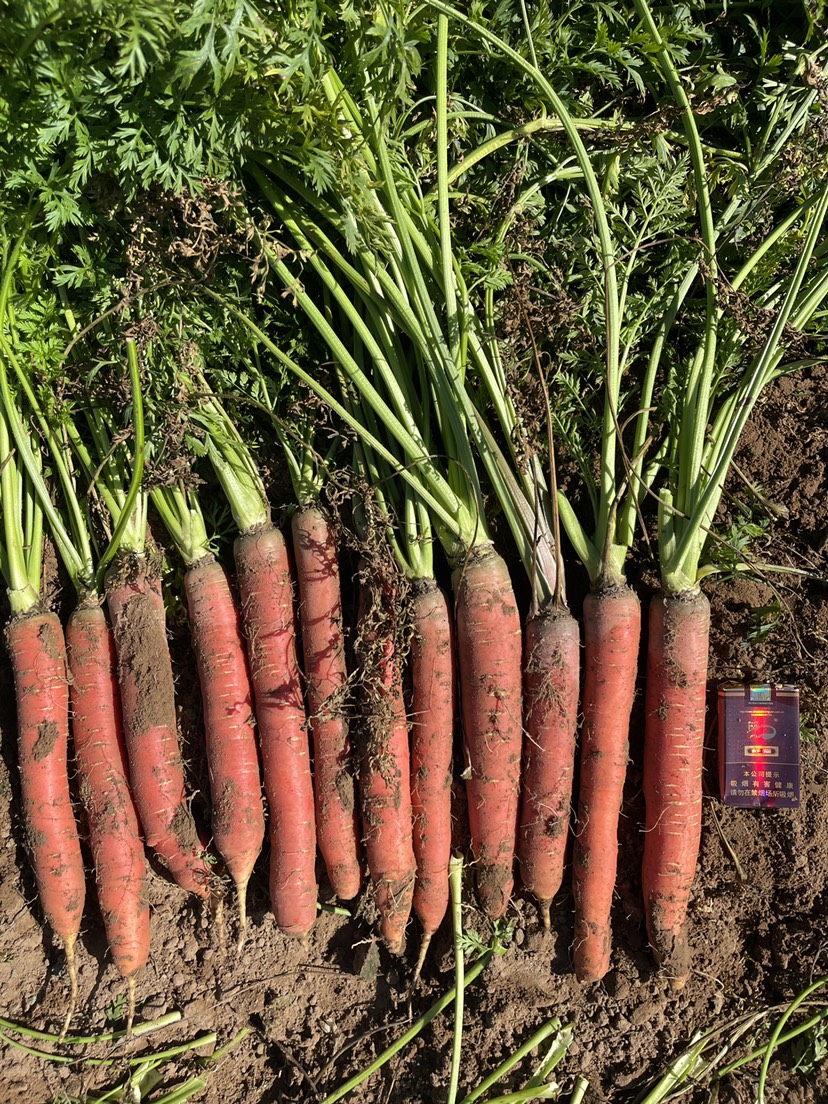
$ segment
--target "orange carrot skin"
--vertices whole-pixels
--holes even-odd
[[[196,658],[201,688],[206,746],[212,803],[212,832],[215,843],[236,885],[247,885],[264,840],[264,811],[249,668],[244,643],[240,613],[225,569],[211,557],[191,567],[184,575],[184,588],[187,600],[191,638]]]
[[[522,649],[520,620],[505,560],[492,551],[475,556],[454,573],[458,662],[460,671],[462,713],[469,772],[466,783],[470,831],[475,862],[478,900],[484,913],[494,920],[505,913],[513,886],[513,871],[517,835],[522,737]]]
[[[640,607],[637,597],[626,585],[586,596],[584,607],[585,665],[580,785],[573,862],[573,889],[575,901],[575,929],[573,957],[577,978],[585,983],[601,979],[609,968],[611,942],[610,915],[617,870],[618,826],[629,748],[629,719],[634,697],[640,632]]]
[[[391,637],[369,624],[374,603],[383,603],[382,584],[360,586],[358,617],[357,652],[367,692],[363,705],[365,738],[360,757],[360,791],[366,855],[378,913],[381,936],[392,953],[403,953],[406,926],[412,907],[417,863],[413,851],[409,737],[400,666]]]
[[[96,605],[78,608],[70,617],[66,633],[68,663],[71,679],[72,725],[81,796],[87,816],[90,843],[95,866],[98,898],[113,961],[124,979],[130,977],[147,963],[150,943],[150,911],[143,892],[147,870],[143,843],[129,782],[116,677],[115,648],[103,610]]]
[[[14,617],[7,626],[7,642],[14,675],[18,726],[18,751],[25,831],[40,899],[47,922],[68,948],[74,944],[80,929],[85,896],[85,880],[77,827],[70,798],[67,762],[69,718],[69,696],[64,635],[58,618],[52,613],[37,610]]]
[[[279,529],[268,527],[237,537],[234,548],[243,619],[246,634],[263,762],[264,783],[269,816],[271,904],[278,928],[286,935],[305,938],[316,918],[317,888],[315,874],[316,833],[308,735],[297,656],[293,585],[286,544]]]
[[[452,843],[451,805],[452,795],[452,756],[455,704],[455,677],[453,627],[446,597],[432,580],[423,580],[414,596],[414,635],[409,658],[412,691],[411,704],[411,788],[413,827],[413,842],[417,873],[412,907],[426,934],[437,932],[446,912],[449,898],[448,870]]]
[[[334,893],[344,901],[359,894],[362,882],[359,854],[359,828],[356,789],[348,724],[343,707],[347,676],[342,622],[341,593],[337,541],[323,509],[307,507],[295,512],[292,521],[292,535],[300,602],[299,609],[309,716],[314,746],[314,785],[316,822],[318,842]]]
[[[207,844],[199,838],[188,803],[176,723],[173,679],[160,581],[156,573],[149,574],[145,557],[130,557],[127,563],[118,563],[107,574],[106,593],[117,657],[117,672],[132,791],[147,845],[155,851],[180,887],[203,898],[210,897],[212,876],[205,858]]]
[[[689,961],[684,925],[700,844],[702,813],[702,778],[710,615],[709,603],[702,593],[655,597],[650,605],[643,785],[646,809],[642,882],[649,939],[657,960],[673,969],[677,985],[687,977]]]
[[[580,678],[580,636],[578,622],[565,610],[553,610],[527,619],[525,630],[524,689],[526,745],[519,841],[519,861],[522,882],[548,914],[548,906],[562,884],[571,810]]]

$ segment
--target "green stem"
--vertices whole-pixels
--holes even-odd
[[[22,511],[22,477],[15,463],[6,416],[0,411],[0,497],[2,501],[4,539],[4,567],[11,610],[14,614],[27,612],[35,606],[39,599],[39,584],[32,588],[25,548]]]
[[[135,526],[132,515],[140,494],[145,460],[145,434],[142,393],[136,344],[132,339],[127,339],[126,344],[133,408],[133,423],[135,443],[131,480],[111,538],[99,562],[96,574],[96,583],[99,590],[103,587],[106,568],[121,547],[128,526],[133,522],[133,532],[130,542],[130,551],[143,551],[145,525]]]
[[[537,1031],[486,1078],[471,1092],[464,1097],[460,1104],[471,1104],[500,1081],[521,1061],[534,1049],[543,1044],[550,1035],[560,1031],[561,1025],[559,1018],[554,1017],[545,1024]],[[537,1081],[533,1078],[531,1082],[525,1086],[526,1090],[541,1088],[549,1075],[546,1070],[542,1077]]]
[[[347,366],[348,377],[381,420],[406,455],[407,465],[401,466],[397,458],[352,415],[340,401],[318,382],[317,378],[306,371],[273,343],[250,318],[216,293],[205,287],[204,293],[222,303],[226,309],[236,316],[277,360],[312,389],[333,411],[391,465],[393,470],[410,484],[449,532],[461,543],[468,534],[477,534],[478,528],[470,518],[466,509],[436,469],[429,455],[393,416],[382,398],[361,370],[319,311],[314,307],[312,320],[337,356],[341,355]],[[287,287],[294,282],[287,272]]]
[[[706,309],[703,354],[691,373],[685,390],[679,447],[680,455],[675,507],[682,513],[690,514],[699,495],[705,436],[708,423],[713,374],[715,362],[719,313],[716,296],[717,269],[716,252],[716,237],[704,153],[693,113],[683,85],[668,48],[653,18],[646,0],[634,0],[635,7],[653,39],[670,89],[681,112],[693,169],[704,253],[704,277],[706,296]]]
[[[780,1036],[775,1043],[777,1049],[787,1044],[796,1038],[816,1027],[828,1017],[828,1009],[823,1009],[801,1024]],[[763,1056],[766,1052],[766,1045],[752,1050],[746,1055],[714,1072],[713,1076],[717,1079],[723,1078],[738,1069]]]
[[[477,24],[467,15],[441,0],[426,0],[428,6],[464,24],[473,35],[477,35],[508,57],[535,83],[559,118],[583,174],[593,213],[603,267],[606,319],[606,382],[600,474],[601,495],[599,499],[595,543],[596,549],[605,549],[616,496],[615,462],[617,445],[616,418],[620,392],[619,350],[620,346],[620,323],[615,249],[601,186],[593,167],[591,159],[573,119],[562,100],[540,70],[488,29]]]
[[[523,1089],[489,1098],[485,1104],[528,1104],[532,1101],[552,1099],[558,1099],[560,1091],[558,1085],[553,1083],[538,1087]]]
[[[766,1079],[771,1060],[776,1049],[785,1024],[800,1005],[814,992],[828,983],[828,978],[821,978],[814,982],[800,993],[790,1004],[780,1018],[773,1031],[767,1045],[757,1081],[757,1104],[764,1104]]]
[[[165,528],[172,539],[186,567],[191,567],[210,556],[211,552],[203,514],[195,493],[181,486],[155,488],[151,493],[152,500]]]
[[[706,485],[698,497],[689,520],[684,523],[682,539],[677,544],[674,556],[662,557],[662,578],[668,590],[682,590],[694,586],[700,557],[705,538],[704,528],[708,527],[719,501],[726,476],[743,429],[763,388],[772,377],[774,368],[780,359],[779,345],[792,314],[828,211],[828,186],[824,186],[795,271],[788,285],[786,296],[760,354],[748,370],[737,391],[738,401],[733,402],[731,415],[714,445]]]
[[[436,116],[437,132],[437,200],[442,277],[446,308],[448,344],[456,361],[458,357],[459,330],[454,280],[448,188],[448,123],[447,119],[448,103],[447,74],[448,39],[448,18],[441,13],[438,17],[437,38]]]
[[[464,980],[465,964],[463,938],[462,905],[462,886],[463,858],[454,854],[449,861],[449,879],[451,896],[455,970],[455,990],[457,994],[455,1010],[450,1079],[446,1104],[455,1104],[458,1090],[461,1059],[464,1012]]]
[[[174,1011],[153,1020],[135,1025],[132,1030],[132,1037],[142,1037],[182,1021],[182,1012]],[[127,1033],[125,1029],[120,1029],[93,1036],[71,1036],[63,1039],[63,1045],[71,1046],[108,1044],[125,1037]],[[0,1029],[17,1033],[26,1037],[56,1044],[60,1042],[59,1036],[41,1031],[0,1018]]]
[[[589,1081],[583,1076],[579,1075],[575,1081],[570,1099],[569,1104],[581,1104],[585,1097],[589,1087]]]
[[[363,1070],[357,1073],[342,1085],[324,1098],[319,1104],[334,1104],[350,1093],[389,1061],[415,1038],[423,1029],[456,999],[457,989],[453,987],[440,998],[420,1017],[412,1025],[406,1032]],[[494,952],[490,950],[484,953],[464,975],[464,989],[474,982],[490,962]]]

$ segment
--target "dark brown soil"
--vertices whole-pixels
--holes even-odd
[[[828,370],[815,368],[808,377],[778,381],[753,418],[737,458],[740,469],[766,499],[787,509],[788,517],[771,521],[745,483],[734,474],[719,522],[724,529],[750,516],[765,528],[747,550],[755,559],[810,573],[712,578],[704,585],[712,607],[711,690],[721,679],[759,677],[800,684],[804,714],[802,809],[795,811],[726,810],[713,795],[706,800],[702,853],[690,908],[691,977],[679,992],[655,971],[647,945],[640,891],[641,827],[641,693],[637,697],[620,840],[620,866],[613,920],[613,968],[602,983],[582,989],[571,974],[572,900],[568,885],[552,903],[552,936],[544,936],[534,904],[517,892],[509,909],[510,946],[467,991],[461,1097],[553,1014],[575,1024],[574,1041],[558,1072],[565,1085],[579,1072],[590,1079],[590,1101],[632,1101],[697,1031],[724,1024],[738,1014],[788,1000],[812,979],[828,972],[828,658],[827,556],[828,430],[824,413]],[[0,1103],[61,1104],[124,1080],[126,1056],[216,1031],[219,1047],[244,1025],[254,1028],[196,1098],[216,1104],[313,1102],[343,1082],[402,1032],[408,1016],[406,989],[416,957],[418,939],[412,922],[405,956],[396,960],[380,945],[367,919],[369,902],[354,902],[352,918],[322,912],[306,946],[280,936],[268,911],[264,860],[251,883],[251,932],[241,959],[221,958],[214,921],[157,869],[147,885],[153,912],[151,961],[138,982],[139,1020],[180,1009],[182,1022],[155,1036],[111,1048],[112,1068],[51,1065],[5,1046],[0,1071]],[[54,1032],[62,1022],[68,990],[64,958],[43,925],[22,838],[10,670],[5,659],[0,670],[2,742],[0,821],[0,1014],[15,1021]],[[447,1093],[452,1025],[450,1011],[437,1018],[411,1045],[351,1097],[367,1104],[442,1101]],[[84,1033],[105,1029],[125,989],[107,955],[101,919],[90,902],[78,954],[81,998],[73,1029]],[[808,1075],[795,1071],[790,1050],[783,1048],[771,1067],[766,1104],[828,1101],[828,1069]],[[188,746],[190,784],[208,791],[198,743],[199,705],[192,657],[185,651],[176,659],[180,721]],[[422,986],[410,1003],[416,1017],[452,985],[453,959],[446,925],[432,944]],[[756,1063],[722,1083],[719,1104],[755,1100]],[[645,602],[655,586],[654,568],[644,561],[631,573]],[[165,1066],[167,1088],[196,1072],[193,1057]],[[464,922],[485,941],[491,929],[470,909]],[[519,1086],[530,1073],[527,1061],[505,1080],[502,1091]],[[716,729],[710,724],[707,740],[713,750]],[[715,794],[715,764],[707,774]]]

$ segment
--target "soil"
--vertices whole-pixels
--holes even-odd
[[[746,432],[737,460],[745,479],[734,473],[718,522],[721,532],[749,521],[757,527],[747,553],[756,560],[808,574],[753,573],[711,577],[704,587],[713,607],[708,744],[714,753],[715,685],[723,679],[759,678],[796,683],[803,693],[802,806],[796,811],[726,809],[716,797],[715,762],[710,760],[701,858],[690,909],[691,977],[680,991],[655,969],[648,949],[640,894],[642,693],[637,694],[620,839],[619,873],[614,911],[612,970],[598,985],[579,987],[571,970],[572,898],[567,884],[552,904],[552,935],[544,935],[534,903],[517,890],[509,908],[509,945],[467,990],[460,1094],[466,1093],[553,1015],[574,1024],[574,1040],[556,1074],[566,1088],[580,1072],[590,1080],[587,1101],[633,1102],[698,1031],[725,1025],[740,1014],[785,1003],[828,969],[828,604],[825,500],[828,495],[828,430],[824,414],[828,371],[823,367],[771,387]],[[127,1058],[207,1035],[205,1047],[163,1067],[166,1090],[201,1071],[197,1058],[228,1042],[242,1027],[253,1029],[211,1077],[198,1100],[226,1104],[318,1101],[364,1066],[454,983],[452,947],[447,923],[433,941],[419,990],[407,994],[419,940],[412,921],[404,956],[390,956],[371,927],[370,889],[346,916],[322,910],[306,944],[281,937],[268,910],[265,861],[261,861],[250,887],[251,931],[242,956],[222,955],[215,918],[154,866],[147,890],[152,908],[152,953],[138,984],[139,1021],[180,1010],[180,1022],[146,1038],[80,1051],[111,1058],[114,1065],[51,1064],[4,1045],[0,1070],[0,1104],[63,1104],[124,1082]],[[56,1032],[63,1020],[68,992],[64,955],[44,927],[25,851],[17,777],[11,674],[5,658],[0,668],[2,746],[0,822],[0,1013],[20,1025]],[[447,1094],[453,1021],[451,1011],[436,1018],[411,1044],[353,1093],[352,1099],[371,1104],[442,1101]],[[85,928],[79,946],[80,998],[72,1029],[83,1034],[108,1030],[123,1012],[125,988],[109,959],[90,879]],[[197,817],[204,817],[207,779],[200,748],[200,713],[193,656],[175,637],[179,714]],[[766,1104],[828,1101],[828,1068],[799,1072],[790,1048],[782,1048],[770,1067]],[[719,1104],[755,1100],[756,1062],[722,1080]],[[630,574],[644,601],[654,592],[656,573],[642,546]],[[463,922],[486,943],[492,931],[469,904]],[[500,1083],[501,1092],[521,1086],[530,1074],[528,1058]],[[576,614],[579,577],[573,566],[570,587]],[[332,901],[320,869],[321,901]],[[707,1089],[698,1088],[688,1099],[708,1100]]]

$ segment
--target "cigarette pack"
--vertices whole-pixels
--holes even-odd
[[[800,756],[799,689],[793,686],[756,683],[724,683],[718,691],[719,747],[719,768],[720,790],[724,804],[732,806],[771,808],[798,808],[800,804]]]

